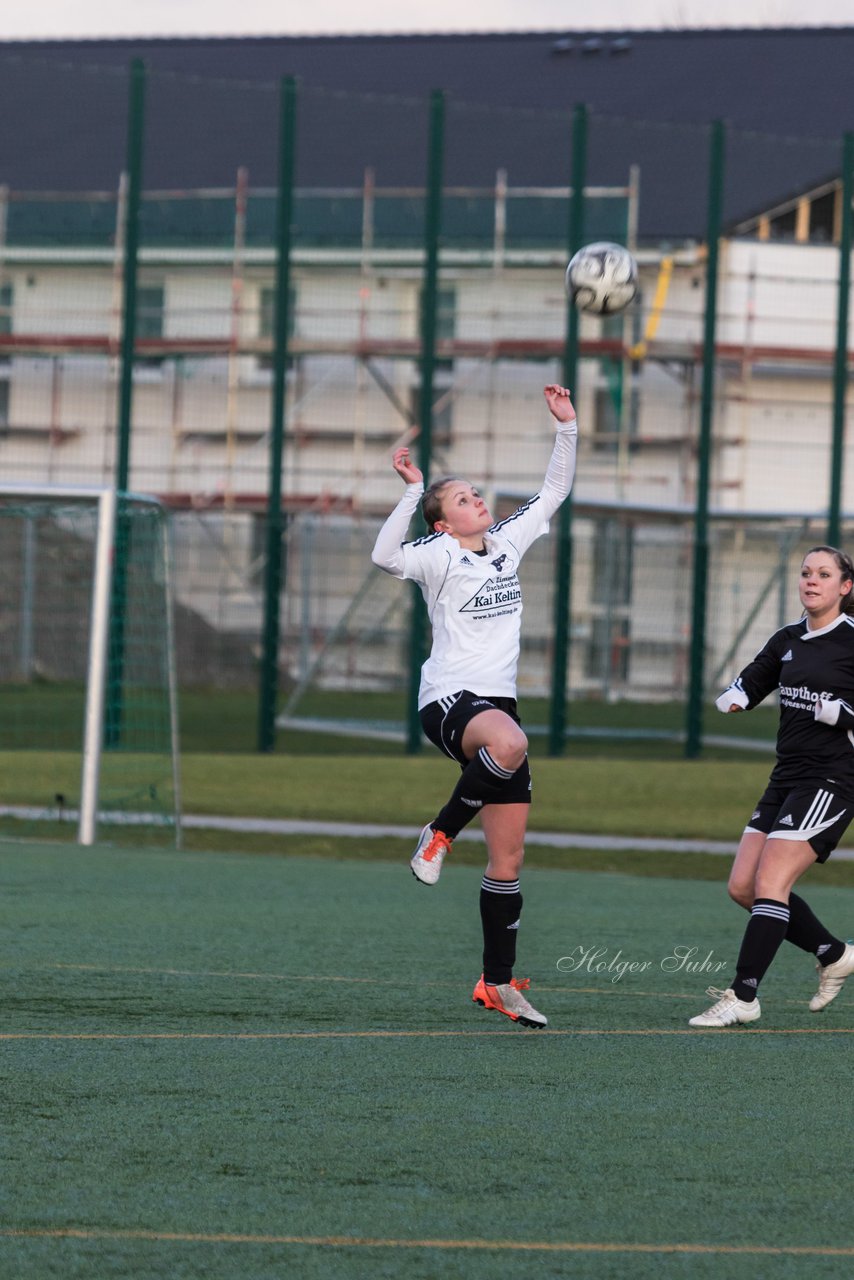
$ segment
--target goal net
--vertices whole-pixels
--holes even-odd
[[[0,700],[0,766],[3,778],[0,809],[5,829],[26,818],[41,835],[72,824],[80,843],[91,844],[97,838],[180,844],[180,796],[168,516],[156,500],[104,490],[0,488]]]

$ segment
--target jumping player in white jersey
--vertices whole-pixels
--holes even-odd
[[[854,616],[854,564],[844,552],[824,545],[807,551],[800,570],[799,591],[805,617],[775,633],[756,657],[715,702],[720,712],[729,713],[752,709],[774,690],[779,690],[780,708],[776,766],[740,841],[728,884],[731,898],[751,912],[740,950],[734,982],[727,990],[708,989],[717,1002],[689,1023],[699,1027],[725,1027],[756,1021],[761,1014],[756,990],[784,939],[816,957],[820,984],[808,1007],[818,1013],[836,998],[846,978],[854,972],[854,947],[834,936],[815,916],[805,901],[790,890],[809,866],[826,861],[854,816]]]
[[[495,524],[478,490],[458,477],[443,477],[424,491],[422,474],[404,447],[395,452],[392,465],[408,487],[380,532],[371,557],[375,564],[397,578],[415,580],[424,594],[433,632],[432,650],[422,669],[419,704],[422,725],[429,740],[462,767],[460,780],[442,810],[423,830],[410,864],[414,876],[424,884],[435,885],[454,838],[479,812],[488,850],[488,861],[479,896],[483,936],[483,973],[474,989],[472,1000],[528,1027],[543,1028],[548,1022],[521,994],[529,984],[513,978],[522,897],[519,886],[530,797],[527,740],[518,717],[515,698],[522,602],[517,572],[522,557],[534,541],[547,532],[549,520],[570,492],[574,475],[577,432],[576,417],[568,389],[550,384],[543,391],[557,428],[554,448],[541,490],[506,519]],[[430,533],[412,542],[403,541],[419,501]]]

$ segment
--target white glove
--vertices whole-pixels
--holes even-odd
[[[832,726],[836,726],[838,722],[842,705],[841,701],[836,699],[826,698],[817,700],[814,710],[815,721]]]

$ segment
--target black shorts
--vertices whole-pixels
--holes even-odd
[[[745,831],[763,833],[770,837],[809,843],[819,863],[826,861],[838,843],[854,816],[854,802],[814,783],[793,786],[770,784],[759,801]]]
[[[465,768],[469,761],[462,751],[461,742],[466,725],[477,715],[486,710],[495,709],[502,711],[521,727],[515,699],[506,697],[485,697],[463,690],[425,706],[419,713],[424,734],[438,749]],[[527,757],[509,781],[499,800],[490,803],[531,803],[531,777]]]

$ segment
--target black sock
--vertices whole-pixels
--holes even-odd
[[[789,923],[789,908],[787,903],[765,898],[757,898],[753,904],[750,920],[745,931],[737,962],[736,975],[732,988],[739,999],[749,1001],[756,999],[757,989],[786,935]]]
[[[495,762],[486,748],[482,747],[463,769],[461,776],[450,798],[431,824],[435,830],[440,830],[452,840],[474,818],[483,806],[498,799],[507,783],[514,777],[514,771],[505,769]]]
[[[509,984],[515,962],[518,927],[523,901],[518,880],[504,881],[484,876],[480,894],[480,910],[483,932],[483,967],[484,981],[492,985]]]
[[[832,935],[813,913],[807,902],[795,894],[791,894],[789,900],[790,918],[785,940],[801,949],[817,957],[823,966],[833,963],[841,957],[845,948],[845,943]]]

